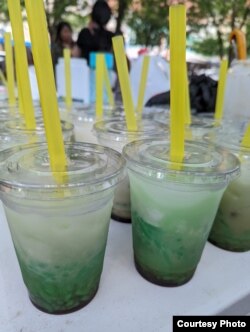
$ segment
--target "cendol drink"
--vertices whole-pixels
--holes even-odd
[[[67,173],[54,173],[50,171],[47,144],[36,144],[9,149],[2,152],[5,162],[1,164],[0,187],[2,200],[22,274],[24,282],[28,290],[30,298],[34,305],[43,311],[50,313],[57,314],[70,312],[86,305],[96,295],[102,271],[113,198],[114,187],[123,177],[124,161],[120,154],[110,149],[95,145],[78,143],[67,143],[66,150],[68,169]]]
[[[250,250],[250,172],[250,149],[241,145],[242,135],[233,135],[224,132],[216,136],[215,142],[219,145],[227,148],[238,157],[241,163],[241,173],[240,177],[231,182],[224,194],[216,216],[214,224],[209,237],[209,240],[216,245],[224,249],[232,251],[237,251],[241,252]]]
[[[214,148],[205,144],[190,141],[186,143],[183,163],[176,163],[170,162],[169,153],[169,142],[155,139],[147,139],[130,143],[122,150],[127,161],[127,165],[130,182],[133,238],[134,257],[136,268],[143,277],[154,283],[165,286],[175,286],[183,284],[192,278],[200,259],[222,196],[230,180],[239,174],[239,162],[236,157],[225,150]]]
[[[137,139],[151,137],[164,137],[168,135],[168,131],[167,126],[156,122],[150,119],[142,119],[137,121],[138,129],[137,131],[128,131],[125,119],[113,119],[102,121],[95,123],[94,128],[94,132],[96,135],[99,143],[105,146],[107,146],[121,152],[124,146],[128,143]],[[131,222],[130,193],[129,180],[127,175],[124,180],[117,186],[115,193],[114,202],[112,212],[112,218],[118,221],[125,222]]]

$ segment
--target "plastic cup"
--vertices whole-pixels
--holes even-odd
[[[220,146],[228,149],[241,160],[241,173],[240,177],[231,182],[223,196],[209,237],[210,242],[221,248],[231,251],[241,252],[250,250],[250,205],[249,201],[250,193],[250,148],[245,147],[241,147],[240,142],[241,144],[242,135],[233,135],[224,132],[217,135],[215,139],[215,143]]]
[[[8,149],[3,152],[6,160],[0,167],[0,192],[24,282],[28,290],[29,296],[33,304],[41,310],[53,314],[59,314],[71,312],[88,304],[96,294],[101,276],[112,205],[114,188],[117,183],[122,179],[125,162],[119,153],[110,149],[97,145],[78,143],[66,143],[65,148],[68,161],[68,172],[56,174],[51,172],[49,164],[49,158],[46,144],[39,143]],[[55,175],[66,178],[65,182],[57,183]]]
[[[202,141],[204,135],[211,133],[215,134],[221,131],[228,130],[235,133],[240,132],[245,128],[246,124],[246,119],[242,117],[240,120],[236,121],[228,118],[224,119],[220,122],[211,117],[203,117],[196,115],[192,117],[192,123],[185,126],[185,138],[189,140],[193,140]],[[153,117],[155,121],[168,125],[170,121],[170,113],[164,112],[160,114],[157,114]]]
[[[168,141],[148,139],[130,143],[124,148],[123,153],[126,160],[130,182],[133,238],[134,258],[136,268],[143,277],[153,283],[164,286],[176,286],[184,284],[192,278],[199,262],[219,205],[222,196],[230,180],[239,174],[239,162],[237,158],[225,150],[217,148],[201,143],[187,141],[185,145],[185,155],[183,163],[178,164],[170,162],[170,145]]]
[[[1,105],[0,106],[0,120],[2,121],[11,119],[16,118],[18,118],[20,115],[19,111],[17,106]]]
[[[168,129],[165,125],[157,123],[152,120],[144,119],[138,122],[138,131],[128,131],[125,119],[112,119],[110,120],[97,122],[94,126],[94,132],[96,135],[99,143],[103,145],[114,149],[119,152],[122,152],[123,147],[128,143],[134,140],[139,139],[158,136],[159,137],[168,137]],[[119,184],[116,190],[112,212],[112,218],[118,221],[129,223],[131,222],[130,194],[129,180],[127,175],[124,180]]]
[[[30,137],[31,138],[30,142],[45,142],[46,140],[45,130],[44,123],[42,117],[37,117],[36,120],[36,128],[35,130],[29,129],[27,129],[23,118],[15,118],[11,120],[8,120],[1,122],[0,127],[1,127],[7,130],[10,134],[17,135],[25,135]],[[61,121],[62,130],[63,134],[64,141],[69,141],[73,139],[73,134],[74,126],[70,123],[65,121]]]
[[[35,141],[36,139],[36,135],[28,135],[16,132],[17,133],[9,132],[10,131],[3,129],[5,130],[1,130],[0,137],[0,152],[11,147],[22,144],[27,144]],[[0,163],[3,159],[1,158],[3,157],[0,153]]]
[[[2,85],[0,85],[0,105],[3,104],[7,103],[8,101],[8,92],[6,87]]]
[[[95,136],[92,131],[94,124],[96,120],[96,111],[94,105],[90,106],[83,105],[79,104],[75,104],[72,108],[68,109],[61,107],[60,109],[61,119],[62,119],[71,123],[74,125],[74,137],[75,141],[82,142],[92,143],[96,144],[97,140]],[[105,105],[103,110],[105,119],[116,117],[120,116],[121,112],[120,108],[118,107],[115,108]]]
[[[61,119],[62,119],[71,123],[74,125],[74,135],[75,141],[92,143],[97,144],[97,139],[93,132],[93,124],[97,121],[96,116],[96,112],[95,105],[87,105],[80,103],[74,103],[71,108],[67,108],[64,104],[60,104],[60,109]],[[107,105],[103,105],[103,119],[108,120],[116,118],[121,118],[125,119],[125,114],[123,106],[118,104],[114,107]],[[142,114],[137,115],[139,118],[152,119],[157,114],[161,114],[163,111],[163,109],[158,107],[144,107]]]
[[[9,99],[3,99],[2,101],[0,96],[0,109],[6,108],[4,109],[12,108],[16,108],[18,110],[19,105],[18,104],[18,100],[16,100],[16,105],[14,105],[10,106],[8,100]],[[33,104],[34,108],[36,108],[40,107],[40,102],[36,100],[33,100]]]

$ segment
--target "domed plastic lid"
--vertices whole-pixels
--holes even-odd
[[[205,135],[204,137],[204,141],[215,144],[216,146],[227,149],[234,153],[238,154],[242,153],[248,155],[250,155],[250,148],[246,146],[242,145],[243,135],[244,137],[244,131],[235,131],[231,132],[224,130],[221,131],[213,134],[211,133]]]
[[[157,136],[166,137],[168,134],[168,128],[166,125],[147,119],[142,119],[137,121],[137,127],[138,125],[137,131],[128,131],[127,126],[125,119],[111,119],[111,120],[96,122],[93,128],[95,133],[101,137],[106,137],[104,138],[119,141],[125,141],[131,139],[143,138]]]
[[[33,137],[32,135],[28,135],[24,133],[18,132],[14,132],[7,130],[4,128],[2,128],[0,134],[0,152],[5,149],[9,148],[15,145],[22,144],[28,144],[32,138]],[[0,160],[2,160],[1,157],[0,155]],[[34,136],[35,138],[35,133]]]
[[[1,124],[5,129],[11,132],[22,133],[29,134],[33,134],[34,132],[38,135],[43,135],[45,134],[45,130],[44,123],[42,117],[37,117],[36,120],[36,130],[27,129],[24,120],[19,118],[19,119],[8,120]],[[73,131],[74,126],[71,123],[64,121],[61,120],[61,125],[63,133],[69,132]]]
[[[125,164],[124,158],[117,152],[109,148],[103,147],[98,145],[81,143],[69,143],[65,144],[65,150],[67,158],[67,172],[52,172],[50,166],[47,145],[43,143],[19,146],[5,150],[1,153],[4,157],[4,162],[0,164],[0,190],[7,192],[10,191],[14,195],[23,197],[36,198],[40,197],[45,200],[49,199],[59,199],[58,191],[63,192],[63,194],[70,197],[75,196],[93,194],[107,189],[113,186],[123,178],[123,171]]]
[[[197,129],[201,128],[202,129],[207,129],[220,128],[221,126],[221,124],[213,118],[207,117],[196,116],[192,115],[192,122],[190,125],[186,125],[186,128]],[[171,112],[163,112],[159,114],[157,114],[154,116],[154,120],[161,123],[165,123],[165,124],[169,123],[171,114],[169,113]]]
[[[127,162],[127,167],[149,178],[151,178],[157,181],[167,181],[179,183],[200,184],[211,184],[227,182],[231,178],[239,175],[240,167],[239,160],[232,154],[225,150],[202,143],[187,141],[185,145],[185,154],[183,163],[175,163],[170,161],[170,142],[156,139],[148,139],[144,140],[141,140],[130,143],[123,149],[123,154]]]
[[[20,115],[16,106],[11,106],[5,105],[7,106],[1,105],[0,108],[0,118],[2,121],[11,119],[18,118]]]
[[[65,107],[61,107],[60,110],[61,114],[67,119],[75,121],[84,122],[95,122],[96,120],[96,112],[95,105],[77,104],[73,104],[73,106],[69,109]],[[122,111],[119,106],[115,106],[115,107],[107,105],[103,105],[103,118],[110,118],[117,117],[121,116],[122,112]]]

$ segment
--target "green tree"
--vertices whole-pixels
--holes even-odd
[[[85,0],[53,0],[55,1],[47,0],[44,1],[49,31],[52,37],[55,31],[56,26],[61,20],[65,20],[69,21],[72,25],[77,27],[85,24],[86,14],[82,12],[88,5],[89,1]]]
[[[71,22],[74,26],[82,26],[85,24],[86,14],[83,10],[89,5],[89,1],[85,0],[53,0],[55,1],[48,0],[44,0],[45,9],[47,18],[49,31],[53,35],[57,23],[64,19]],[[7,1],[0,1],[0,20],[3,22],[7,22],[9,19]],[[24,0],[21,0],[21,4],[24,9]]]
[[[198,52],[207,55],[218,55],[222,57],[227,54],[229,42],[228,41],[229,35],[232,30],[236,28],[245,31],[247,26],[249,23],[250,7],[245,0],[226,0],[228,1],[214,0],[207,1],[201,0],[193,0],[192,5],[188,12],[188,26],[190,27],[189,34],[193,36],[196,36],[191,47]]]
[[[8,9],[7,0],[5,1],[1,1],[0,4],[0,20],[1,22],[5,22],[5,23],[9,20]]]
[[[135,36],[134,43],[147,46],[152,46],[159,45],[161,39],[163,35],[167,36],[168,30],[168,24],[167,20],[168,16],[169,8],[166,1],[158,0],[142,0],[142,10],[138,12],[132,13],[131,17],[128,19],[128,23],[134,32]]]

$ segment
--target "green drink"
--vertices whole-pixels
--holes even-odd
[[[112,148],[119,152],[122,152],[123,147],[128,143],[137,139],[147,138],[152,137],[164,137],[168,135],[168,127],[162,124],[156,122],[151,119],[147,118],[137,119],[137,125],[138,127],[136,131],[128,131],[127,126],[125,119],[118,118],[102,121],[96,122],[93,128],[94,132],[96,135],[99,143],[105,146]],[[112,211],[112,218],[115,220],[126,223],[131,223],[130,191],[129,180],[127,175],[122,182],[117,186],[115,193],[114,201]]]
[[[241,147],[240,144],[242,137],[238,135],[230,135],[226,133],[217,136],[216,139],[217,144],[224,146],[231,150],[241,161],[241,173],[240,177],[231,182],[224,194],[219,207],[209,239],[212,243],[224,249],[231,251],[242,252],[250,250],[250,203],[249,199],[250,195],[250,149],[245,147]]]
[[[169,161],[169,143],[165,141],[159,141],[153,139],[134,142],[127,145],[123,151],[127,164],[130,182],[132,215],[134,258],[137,269],[141,275],[151,282],[165,286],[177,286],[185,283],[192,278],[197,266],[213,223],[220,200],[229,181],[239,173],[239,163],[237,158],[223,150],[215,149],[206,145],[190,142],[186,143],[186,154],[182,164],[174,164]]]
[[[48,313],[59,314],[74,311],[90,302],[97,292],[102,270],[112,205],[114,187],[123,177],[124,162],[119,153],[96,145],[75,143],[66,145],[69,169],[63,183],[58,183],[49,168],[47,148],[45,144],[37,144],[10,149],[3,152],[7,157],[6,162],[1,165],[1,196],[23,278],[31,300],[36,307]]]

